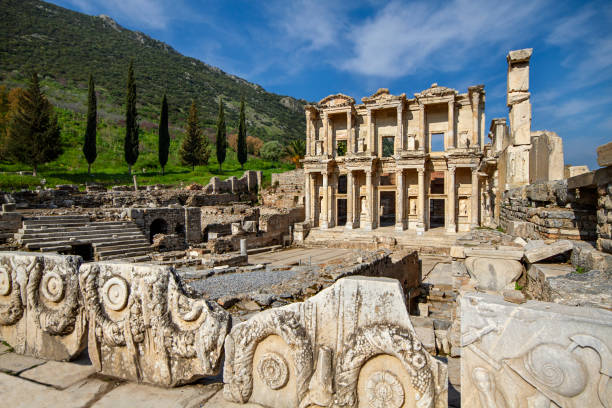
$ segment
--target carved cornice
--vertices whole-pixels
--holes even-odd
[[[415,93],[414,96],[418,99],[432,97],[455,96],[459,93],[454,89],[442,86],[438,86],[435,82],[431,87],[419,93]]]
[[[377,104],[394,103],[403,103],[405,100],[405,93],[398,95],[394,95],[390,94],[388,88],[381,88],[375,93],[369,97],[363,97],[362,102],[367,105]]]
[[[347,107],[351,107],[355,104],[355,100],[351,97],[344,94],[339,93],[337,94],[333,94],[326,97],[321,100],[317,105],[320,108],[330,108]]]

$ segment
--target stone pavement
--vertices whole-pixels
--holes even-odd
[[[197,408],[260,408],[255,404],[247,404],[241,405],[225,401],[223,397],[222,384],[219,380],[203,380],[198,383],[174,388],[164,388],[126,382],[96,374],[94,368],[85,352],[75,362],[61,362],[47,361],[20,355],[10,352],[5,345],[0,344],[0,394],[3,406],[14,408],[60,408]]]
[[[254,264],[290,265],[295,265],[300,263],[304,264],[325,264],[339,259],[343,259],[350,255],[351,257],[354,251],[335,248],[317,248],[309,249],[297,248],[274,252],[261,253],[253,255],[249,255],[249,263]]]

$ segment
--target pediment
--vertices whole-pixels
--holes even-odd
[[[369,97],[362,98],[362,102],[367,103],[383,103],[389,101],[397,101],[405,98],[405,94],[397,95],[392,95],[387,88],[380,88],[374,94]]]
[[[434,83],[431,87],[419,93],[415,93],[415,97],[419,98],[420,97],[436,97],[450,95],[457,94],[457,91],[451,88],[440,86]]]
[[[323,107],[338,107],[354,105],[355,101],[352,97],[340,93],[336,94],[330,95],[326,97],[319,101],[318,106]]]

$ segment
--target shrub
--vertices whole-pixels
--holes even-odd
[[[278,161],[283,154],[284,150],[283,146],[277,141],[270,141],[265,143],[264,143],[260,151],[261,157],[266,160],[273,161]]]
[[[260,151],[263,146],[264,143],[260,138],[252,136],[247,136],[246,142],[247,144],[247,149],[248,153],[257,156],[260,154]]]

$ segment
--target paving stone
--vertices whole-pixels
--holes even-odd
[[[5,343],[0,340],[0,355],[1,355],[12,352],[13,350],[11,346],[6,343]]]
[[[49,361],[45,364],[22,372],[20,376],[27,379],[33,380],[39,383],[50,385],[62,389],[66,388],[71,385],[83,380],[96,372],[94,365],[81,365],[73,363]]]
[[[499,259],[517,260],[521,260],[523,256],[523,248],[506,249],[484,248],[476,247],[478,248],[466,248],[465,253],[466,257],[483,257]]]
[[[47,386],[28,381],[22,378],[0,373],[0,395],[2,399],[2,406],[14,408],[83,408],[88,407],[91,402],[101,394],[105,392],[112,387],[112,384],[99,379],[88,379],[80,383],[76,384],[64,391],[59,391]]]
[[[9,353],[0,355],[0,371],[7,372],[12,374],[16,374],[33,367],[38,366],[45,363],[45,360],[38,359],[33,357],[20,355],[15,353]]]
[[[168,408],[172,407],[189,408],[201,407],[203,403],[207,401],[214,395],[220,390],[222,385],[218,383],[206,385],[195,384],[168,389],[151,386],[132,383],[127,383],[116,388],[105,395],[92,406],[92,408]]]
[[[228,401],[224,399],[222,390],[218,392],[203,405],[202,408],[264,408],[262,405],[251,403],[240,404]]]
[[[531,241],[525,248],[525,259],[530,263],[534,263],[545,260],[554,256],[562,254],[569,251],[573,249],[573,243],[567,240],[561,240],[548,245],[537,245],[531,246]]]

